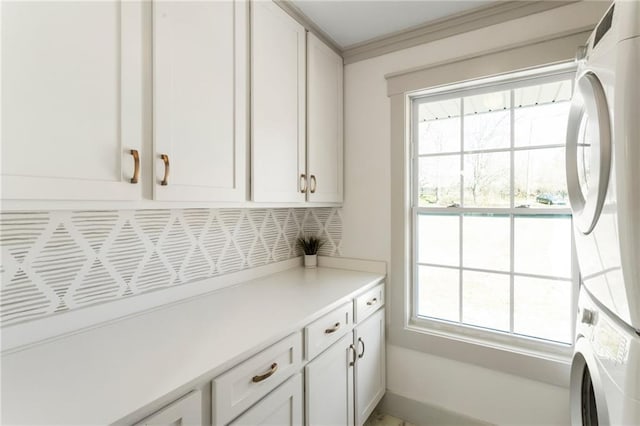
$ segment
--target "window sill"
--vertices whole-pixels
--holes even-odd
[[[395,328],[392,324],[389,335],[389,343],[395,345],[441,357],[482,367],[565,388],[569,388],[569,376],[573,349],[570,345],[548,343],[526,338],[515,338],[511,336],[502,336],[498,334],[474,328],[448,324],[438,324],[437,328],[431,323],[436,322],[417,318],[402,327]],[[489,339],[485,334],[497,334]]]
[[[548,359],[560,362],[570,362],[573,350],[572,345],[565,343],[550,341],[524,336],[505,333],[464,324],[458,324],[418,317],[411,320],[406,328],[415,332],[423,332],[437,336],[472,344],[484,346],[528,356]]]

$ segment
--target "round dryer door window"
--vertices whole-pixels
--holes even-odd
[[[575,224],[582,233],[589,234],[596,225],[605,201],[609,179],[611,164],[611,125],[605,93],[599,80],[594,73],[586,72],[577,81],[569,117],[567,132],[566,166],[568,193]]]

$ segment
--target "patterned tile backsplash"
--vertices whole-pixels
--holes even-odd
[[[0,312],[2,327],[109,301],[288,259],[301,254],[295,239],[304,234],[320,235],[327,240],[319,254],[340,255],[342,228],[341,211],[335,208],[222,209],[8,212],[0,214],[1,279]]]

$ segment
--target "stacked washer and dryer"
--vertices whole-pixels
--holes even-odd
[[[590,37],[580,56],[567,134],[567,184],[574,219],[575,239],[581,278],[574,354],[571,372],[571,420],[574,425],[640,425],[640,0],[614,2]]]

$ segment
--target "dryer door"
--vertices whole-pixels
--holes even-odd
[[[585,338],[579,338],[576,344],[576,351],[574,355],[571,370],[570,397],[570,413],[572,426],[609,426],[610,424],[607,403],[604,393],[604,389],[598,366],[589,344]]]
[[[566,166],[568,193],[575,223],[578,229],[585,235],[591,233],[598,220],[604,204],[609,180],[612,153],[611,136],[611,124],[604,90],[597,76],[591,72],[586,72],[576,81],[576,88],[570,112],[567,133]]]

